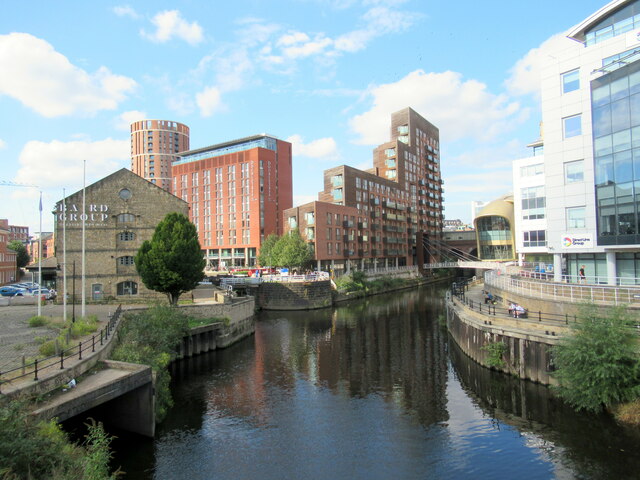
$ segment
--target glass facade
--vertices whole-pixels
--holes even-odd
[[[626,245],[640,243],[640,235],[638,229],[638,218],[640,208],[640,60],[599,78],[591,82],[593,122],[595,181],[598,239],[598,245]]]
[[[480,253],[481,260],[497,260],[514,259],[514,254],[513,237],[510,222],[502,216],[493,215],[478,218],[476,222],[477,233],[479,241]]]
[[[606,18],[586,32],[586,45],[589,46],[630,31],[634,29],[640,28],[640,0],[636,1],[606,17]]]

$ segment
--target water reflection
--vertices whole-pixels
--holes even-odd
[[[262,312],[258,318],[255,336],[235,346],[178,363],[173,367],[175,406],[158,430],[151,454],[121,445],[118,460],[135,479],[284,478],[334,479],[353,478],[529,478],[625,478],[624,471],[637,472],[637,460],[624,452],[612,452],[624,444],[637,449],[638,443],[628,436],[618,441],[622,431],[607,419],[575,415],[538,385],[491,373],[471,362],[451,343],[437,320],[442,311],[441,292],[428,288],[366,299],[336,308],[310,312]],[[601,451],[594,451],[599,440]]]
[[[600,414],[577,413],[553,394],[547,386],[525,381],[481,367],[464,354],[454,341],[450,339],[449,356],[455,368],[456,376],[465,392],[478,404],[487,415],[505,424],[516,427],[520,433],[528,438],[528,444],[541,450],[548,459],[556,464],[556,476],[568,471],[572,472],[568,478],[575,476],[594,479],[631,478],[640,478],[640,456],[634,453],[640,448],[640,432],[620,427],[609,415]]]

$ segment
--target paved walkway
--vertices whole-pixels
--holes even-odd
[[[16,368],[21,366],[23,356],[28,360],[37,356],[40,343],[36,340],[40,337],[56,338],[57,330],[46,327],[33,328],[28,325],[28,320],[37,314],[37,305],[20,305],[18,306],[6,306],[0,307],[0,372]],[[98,330],[102,329],[108,320],[109,316],[116,310],[117,305],[86,305],[86,315],[97,315],[99,322]],[[51,318],[56,318],[62,321],[63,315],[63,305],[46,304],[42,308],[42,315]],[[72,312],[72,306],[67,304],[67,318],[71,320]],[[81,306],[77,304],[75,310],[76,318],[80,316]]]

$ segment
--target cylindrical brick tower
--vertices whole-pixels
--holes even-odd
[[[142,120],[131,123],[131,171],[166,190],[171,192],[171,165],[179,156],[179,152],[189,151],[189,127],[177,122],[166,120]]]

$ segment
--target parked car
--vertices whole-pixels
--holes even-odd
[[[14,286],[2,286],[4,287],[0,287],[0,295],[5,296],[13,296],[17,293],[20,292],[24,292],[28,291],[26,289],[22,289]]]

